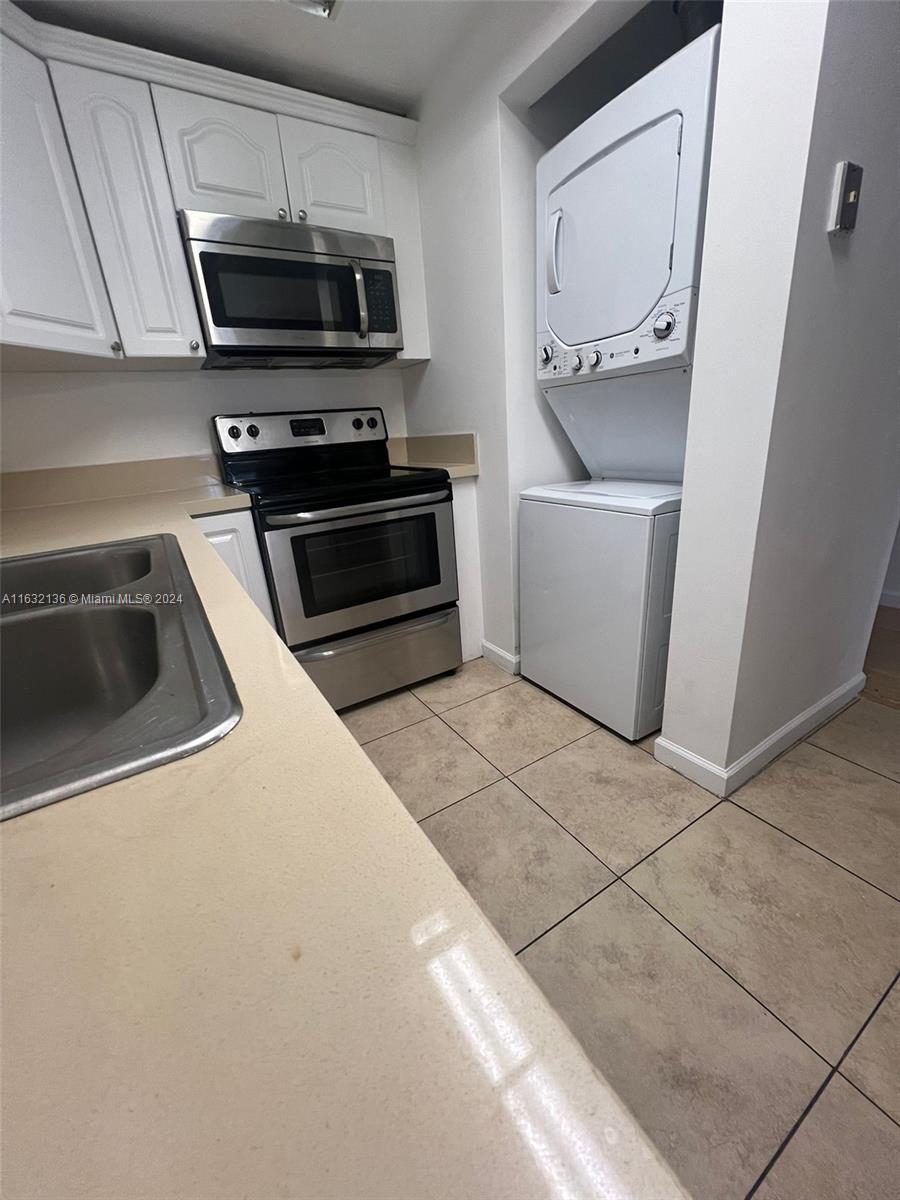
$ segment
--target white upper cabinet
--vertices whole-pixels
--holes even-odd
[[[266,219],[288,218],[288,200],[276,117],[271,113],[154,84],[152,92],[176,207]]]
[[[0,198],[2,205],[2,314],[0,338],[5,343],[115,358],[118,335],[58,113],[45,63],[9,39],[2,37],[2,95],[0,130],[3,164]]]
[[[378,140],[373,136],[286,116],[278,116],[292,219],[338,229],[381,235],[386,234],[383,193]]]
[[[198,356],[202,346],[202,335],[178,228],[148,83],[74,65],[53,62],[51,72],[74,162],[126,354],[132,356]]]

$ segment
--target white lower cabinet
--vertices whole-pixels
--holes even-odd
[[[235,511],[193,518],[206,538],[273,627],[275,623],[262,561],[251,514],[247,511]]]
[[[459,597],[458,602],[463,661],[469,661],[483,655],[484,628],[476,485],[478,481],[474,478],[453,479],[453,510]]]
[[[118,324],[125,355],[148,357],[199,357],[203,340],[172,198],[148,83],[66,63],[52,62],[50,68],[76,170]]]
[[[3,157],[0,196],[2,200],[2,314],[0,338],[4,343],[111,358],[117,357],[118,335],[45,63],[6,37],[2,37],[2,101],[0,105],[0,143]]]

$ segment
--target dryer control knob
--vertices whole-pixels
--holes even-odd
[[[588,363],[591,368],[597,368],[600,364],[602,360],[602,354],[597,351],[593,351],[588,358]]]
[[[541,363],[545,365],[550,363],[554,355],[554,348],[550,345],[544,345],[540,348],[539,355]]]
[[[581,355],[576,355],[573,360],[572,367],[573,372],[579,372],[583,369],[584,361]]]
[[[675,315],[671,312],[661,312],[655,319],[653,325],[653,333],[656,338],[661,340],[670,336],[675,327]]]

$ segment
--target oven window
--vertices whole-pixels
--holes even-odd
[[[354,273],[350,265],[333,265],[297,260],[238,255],[203,251],[199,256],[214,326],[221,328],[320,330],[356,332],[359,328],[359,306]]]
[[[304,611],[307,617],[317,616],[440,584],[440,570],[435,516],[432,512],[415,516],[315,533],[299,534],[291,540]]]

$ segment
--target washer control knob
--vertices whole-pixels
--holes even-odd
[[[355,430],[360,430],[364,428],[364,423],[363,418],[357,417],[352,420],[352,425]]]
[[[239,426],[233,425],[228,428],[227,432],[229,437],[236,440],[240,438],[242,432]]]
[[[378,427],[378,421],[375,417],[371,416],[367,419],[366,423],[369,429],[373,430]]]
[[[545,365],[550,363],[554,356],[554,348],[550,345],[543,345],[540,349],[539,354],[540,362]]]
[[[259,436],[260,432],[259,427],[255,424],[251,424],[247,426],[247,433],[250,437],[255,439]]]
[[[675,327],[675,315],[671,312],[667,311],[658,314],[654,321],[652,329],[653,333],[656,338],[661,340],[670,336]]]
[[[591,368],[598,368],[602,360],[602,354],[595,350],[588,357],[588,363]]]
[[[574,357],[572,364],[572,368],[573,372],[580,372],[584,366],[584,360],[580,354]]]

